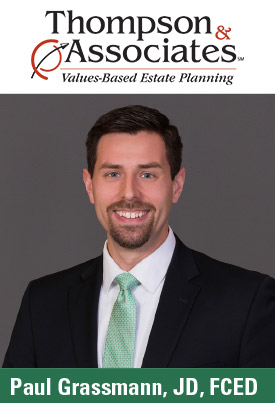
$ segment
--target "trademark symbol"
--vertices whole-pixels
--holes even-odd
[[[244,61],[244,57],[238,57],[238,59],[236,60],[240,61]]]

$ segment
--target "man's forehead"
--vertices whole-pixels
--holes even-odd
[[[162,165],[166,163],[166,154],[164,141],[158,133],[142,131],[136,134],[122,133],[109,133],[103,136],[98,143],[97,156],[97,163],[101,166],[105,164],[123,165],[124,163],[138,165]]]

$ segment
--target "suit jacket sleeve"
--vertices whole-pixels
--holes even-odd
[[[16,321],[13,331],[8,349],[4,360],[3,367],[10,368],[32,368],[37,366],[36,362],[33,339],[32,329],[32,325],[30,307],[30,300],[31,282],[27,288],[23,297],[21,305]]]
[[[244,329],[240,354],[240,367],[275,367],[275,281],[273,278],[266,276],[259,286],[252,302]]]

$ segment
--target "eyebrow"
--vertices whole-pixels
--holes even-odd
[[[157,168],[162,169],[162,167],[159,163],[155,162],[149,162],[151,163],[143,164],[139,164],[138,167],[140,169],[146,169]],[[120,165],[116,164],[114,164],[105,163],[101,165],[99,169],[119,169],[124,168]]]
[[[114,164],[105,163],[103,164],[98,168],[101,169],[120,169],[121,167],[120,165]]]
[[[141,164],[137,166],[141,169],[145,169],[156,168],[162,169],[162,166],[158,163],[156,162],[152,162],[147,164]]]

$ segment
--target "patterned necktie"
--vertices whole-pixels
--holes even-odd
[[[136,286],[140,284],[138,280],[134,276],[129,273],[124,273],[117,276],[116,279],[120,287],[120,291],[114,305],[110,319],[106,338],[104,355],[103,360],[103,368],[133,368],[136,331],[136,303],[134,298],[131,293]]]

